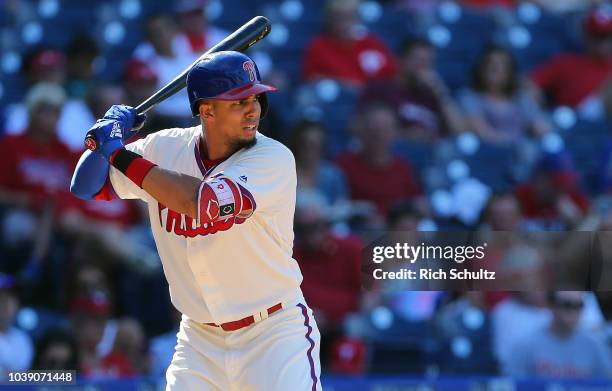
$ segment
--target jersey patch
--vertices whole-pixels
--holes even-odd
[[[224,206],[223,206],[220,211],[220,218],[226,217],[228,216],[232,216],[234,213],[235,207],[234,209],[234,204],[229,204]]]

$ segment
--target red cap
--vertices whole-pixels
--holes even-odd
[[[50,69],[63,68],[66,62],[65,57],[61,52],[51,49],[47,49],[42,51],[34,56],[31,63],[31,70],[38,71]]]
[[[585,28],[587,33],[591,36],[604,36],[612,34],[612,7],[601,6],[595,9],[590,12],[587,16],[585,23]]]
[[[157,73],[146,63],[135,59],[131,59],[126,65],[124,69],[123,76],[124,80],[129,82],[140,83],[157,83],[158,79]]]

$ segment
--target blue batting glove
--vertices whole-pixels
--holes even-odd
[[[87,133],[87,136],[93,136],[97,142],[97,147],[94,152],[101,154],[108,160],[110,160],[110,156],[117,150],[123,147],[124,145],[123,139],[125,131],[122,127],[122,122],[108,119],[99,119],[96,123]]]
[[[142,127],[146,119],[146,114],[138,114],[134,108],[124,105],[113,105],[105,114],[103,118],[97,121],[95,125],[87,132],[87,136],[92,135],[97,142],[97,147],[96,152],[100,153],[108,160],[113,153],[118,149],[123,147],[126,139],[130,137],[132,133]]]
[[[143,126],[146,119],[146,114],[138,114],[133,107],[125,105],[113,105],[104,115],[103,119],[119,121],[121,124],[122,129],[126,130],[124,136],[124,140],[129,137],[129,131],[133,132],[139,130]]]

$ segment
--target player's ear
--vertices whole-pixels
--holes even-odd
[[[199,109],[200,117],[204,119],[212,119],[214,116],[213,106],[211,102],[209,101],[204,101],[200,104]]]

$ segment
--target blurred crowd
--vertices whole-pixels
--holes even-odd
[[[294,1],[252,2],[276,6],[297,26],[301,13],[317,28],[305,36],[292,36],[284,46],[272,46],[265,41],[278,42],[292,29],[274,21],[284,17],[270,10],[274,32],[251,52],[266,81],[279,87],[279,94],[270,94],[271,108],[259,131],[286,144],[295,154],[298,179],[294,255],[304,275],[303,290],[323,335],[322,364],[326,373],[499,374],[528,377],[601,378],[612,376],[609,335],[612,296],[583,290],[611,291],[609,286],[591,280],[606,274],[606,233],[612,226],[612,133],[612,6],[603,0],[449,0],[316,0],[316,6]],[[206,50],[224,38],[232,28],[217,19],[219,1],[179,0],[148,13],[149,1],[110,1],[125,13],[136,4],[141,15],[135,25],[139,39],[122,47],[128,55],[115,57],[101,37],[89,31],[71,31],[65,45],[25,45],[18,73],[0,78],[6,85],[20,83],[10,100],[0,92],[0,151],[4,164],[0,180],[0,370],[77,369],[83,378],[162,376],[173,354],[179,315],[172,307],[144,207],[138,201],[80,201],[69,193],[70,178],[81,153],[85,132],[113,104],[137,105],[176,76]],[[362,252],[368,233],[385,231],[564,232],[600,232],[599,241],[527,241],[499,236],[487,261],[503,264],[509,275],[523,282],[518,292],[416,291],[390,285],[371,291],[362,290]],[[160,129],[198,124],[190,115],[187,96],[181,92],[159,104],[149,115],[141,136]],[[590,265],[596,252],[600,265],[571,290],[546,293],[545,279],[532,277],[546,269]],[[527,37],[535,43],[553,20],[575,36],[567,42],[525,55],[525,30],[512,29],[518,19],[543,27]],[[20,20],[54,1],[9,0],[0,4],[2,32],[15,28],[8,20]],[[503,25],[510,37],[487,36],[491,22]],[[440,59],[457,58],[456,66],[440,67]],[[374,14],[382,21],[367,28]],[[459,29],[459,20],[472,20]]]

